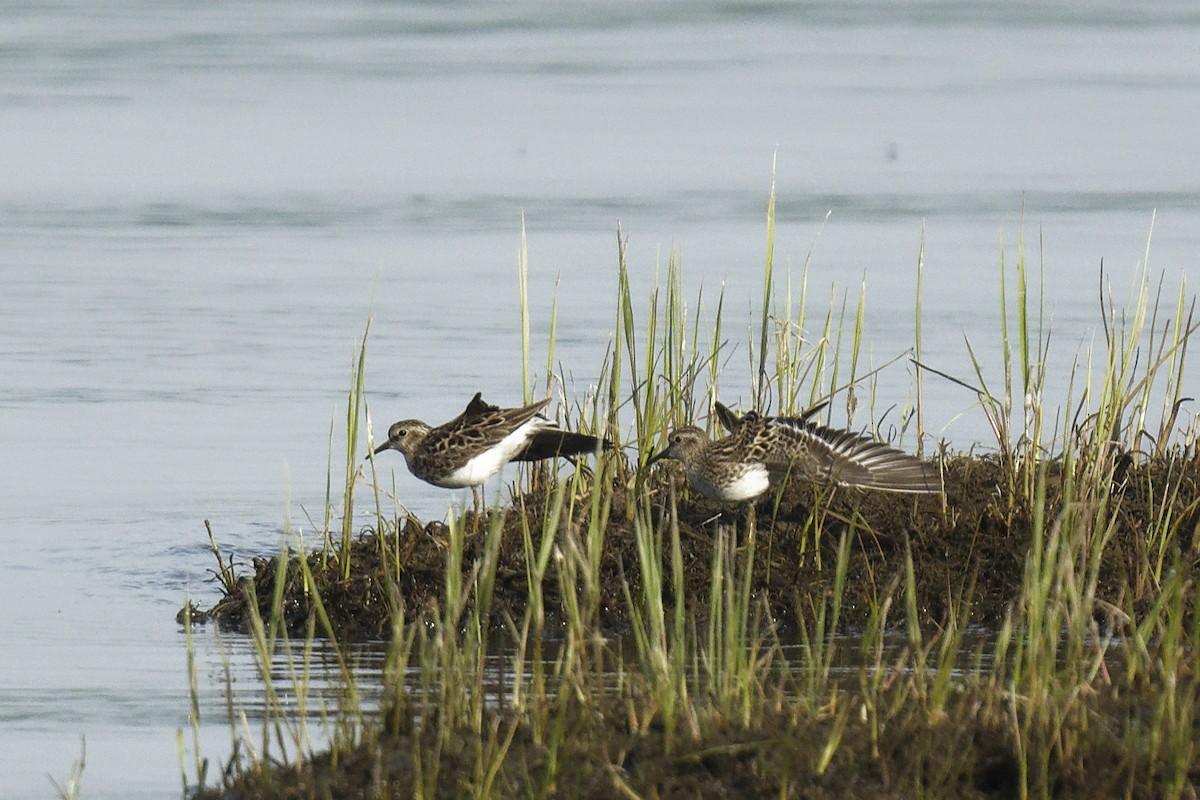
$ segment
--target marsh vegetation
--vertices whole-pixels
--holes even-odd
[[[672,427],[707,419],[731,370],[724,296],[690,304],[676,259],[649,300],[633,296],[620,238],[612,341],[594,390],[559,405],[570,428],[616,438],[620,450],[564,468],[523,467],[510,492],[431,524],[409,515],[371,452],[378,430],[368,408],[367,335],[354,365],[344,435],[332,452],[345,479],[331,475],[318,548],[286,536],[281,552],[245,570],[214,547],[225,596],[211,612],[220,624],[244,630],[255,643],[270,699],[273,658],[297,641],[378,639],[386,650],[382,710],[363,712],[348,661],[344,667],[345,703],[326,717],[328,746],[314,749],[307,726],[268,702],[260,731],[234,724],[234,757],[219,773],[181,736],[184,783],[201,797],[1111,797],[1195,797],[1199,783],[1200,620],[1194,609],[1200,552],[1200,456],[1185,390],[1187,349],[1199,324],[1185,286],[1171,294],[1147,273],[1128,302],[1106,301],[1097,344],[1076,359],[1065,398],[1044,398],[1051,329],[1039,302],[1038,273],[1021,257],[1013,268],[1001,263],[1000,364],[975,363],[974,375],[948,376],[922,365],[920,270],[912,340],[894,354],[916,366],[911,401],[881,417],[862,337],[866,302],[836,303],[812,317],[805,274],[778,276],[772,258],[773,197],[758,317],[746,344],[746,376],[754,406],[787,415],[829,400],[824,421],[871,432],[939,464],[942,495],[889,495],[793,482],[747,509],[723,507],[690,492],[675,469],[642,469]],[[974,393],[996,439],[964,453],[928,435],[921,409],[922,383],[953,379]],[[524,401],[556,392],[553,324],[542,371],[537,373],[522,299]],[[290,680],[305,681],[304,647],[299,656]]]

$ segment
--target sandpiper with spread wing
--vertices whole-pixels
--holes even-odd
[[[687,426],[670,432],[668,448],[648,459],[647,466],[665,458],[679,460],[691,486],[706,497],[727,502],[751,501],[761,496],[775,483],[791,478],[818,483],[832,483],[891,492],[930,493],[942,491],[938,467],[859,433],[827,427],[810,420],[820,406],[797,417],[766,417],[752,411],[740,416],[718,401],[715,406],[718,418],[731,434],[714,441],[699,427]]]
[[[477,392],[461,415],[436,428],[416,419],[401,420],[390,426],[387,440],[374,450],[375,456],[388,449],[398,450],[404,457],[410,472],[418,478],[436,486],[447,488],[475,487],[482,484],[505,464],[514,461],[536,461],[556,457],[568,457],[612,448],[612,442],[592,436],[561,429],[541,413],[549,403],[549,398],[520,408],[502,409],[483,400]]]

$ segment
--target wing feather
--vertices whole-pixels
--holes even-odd
[[[780,418],[773,421],[781,434],[780,438],[790,444],[773,449],[772,464],[785,463],[790,466],[803,457],[795,454],[797,448],[803,448],[807,455],[802,466],[811,471],[814,478],[860,487],[899,492],[941,492],[940,477],[936,466],[867,436],[846,430],[835,429],[793,418]]]
[[[510,409],[501,409],[482,400],[478,392],[462,414],[430,432],[429,446],[431,450],[443,452],[449,450],[460,451],[471,455],[497,445],[514,431],[538,415],[549,404],[549,398],[526,406]]]

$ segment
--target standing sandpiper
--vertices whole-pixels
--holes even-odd
[[[447,423],[433,428],[419,420],[402,420],[389,427],[387,441],[375,449],[374,454],[390,449],[398,450],[404,457],[410,472],[418,478],[436,486],[447,488],[478,487],[510,461],[534,461],[560,456],[566,457],[612,448],[612,443],[589,435],[562,430],[540,413],[550,403],[548,399],[515,409],[501,409],[482,400],[477,392],[462,414]]]
[[[690,425],[670,432],[668,447],[647,461],[647,466],[665,457],[680,461],[691,486],[706,497],[727,502],[751,501],[764,494],[773,483],[792,477],[812,482],[824,482],[894,492],[933,493],[942,491],[937,466],[852,431],[825,427],[807,419],[817,408],[800,417],[761,417],[756,411],[740,416],[718,402],[716,408],[718,417],[731,434],[714,441],[701,429]]]

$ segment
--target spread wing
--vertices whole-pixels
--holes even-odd
[[[805,472],[810,479],[824,480],[864,488],[889,491],[921,493],[941,491],[940,476],[936,466],[861,434],[814,424],[801,418],[780,418],[773,420],[780,442],[767,450],[766,462],[771,470],[792,469]]]

